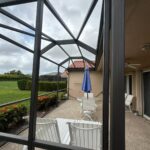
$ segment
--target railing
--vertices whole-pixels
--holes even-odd
[[[27,101],[31,99],[31,97],[23,99],[10,102],[6,103],[0,105],[0,108],[7,106],[9,106],[15,104],[21,103]],[[46,93],[38,95],[38,96],[42,96],[52,94],[50,93],[62,92],[66,90],[67,89],[60,89],[62,90],[54,91],[53,91]]]

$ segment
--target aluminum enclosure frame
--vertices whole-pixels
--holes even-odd
[[[0,2],[0,13],[1,13],[29,28],[35,32],[35,34],[31,34],[11,27],[0,24],[0,27],[6,28],[10,30],[22,33],[30,36],[35,37],[35,42],[34,51],[26,47],[21,44],[16,42],[1,34],[0,33],[0,38],[5,40],[28,51],[33,53],[34,57],[33,69],[32,80],[32,84],[30,113],[29,130],[29,134],[28,138],[21,137],[21,136],[3,133],[0,133],[0,140],[4,140],[10,142],[27,145],[29,150],[34,150],[36,147],[54,150],[60,149],[61,150],[74,149],[83,150],[86,148],[72,147],[74,146],[60,144],[37,140],[35,138],[36,116],[36,106],[38,89],[35,87],[38,87],[39,65],[39,61],[41,57],[53,63],[59,67],[64,67],[63,64],[68,61],[75,59],[82,59],[84,64],[84,61],[91,61],[83,57],[85,56],[81,53],[81,57],[72,57],[68,56],[68,58],[59,64],[41,55],[49,50],[55,45],[59,46],[65,44],[77,44],[77,46],[82,47],[91,53],[96,55],[96,60],[95,66],[98,65],[99,58],[101,56],[103,49],[106,50],[108,42],[108,32],[108,28],[104,30],[105,34],[102,36],[103,27],[100,28],[99,37],[98,45],[97,52],[93,48],[86,44],[78,40],[79,37],[84,27],[96,4],[96,0],[92,3],[84,22],[77,37],[72,36],[73,39],[69,40],[63,40],[57,41],[52,38],[44,33],[42,33],[42,28],[43,8],[44,2],[53,13],[69,34],[71,33],[66,25],[57,13],[55,9],[49,4],[47,0],[4,0]],[[125,150],[125,122],[124,99],[124,38],[124,9],[125,7],[124,0],[111,0],[111,12],[112,16],[111,20],[112,38],[112,63],[111,67],[112,71],[111,78],[112,78],[111,87],[111,100],[110,107],[111,105],[110,128],[111,133],[110,136],[110,150]],[[25,22],[9,13],[1,8],[12,5],[18,5],[24,3],[35,2],[33,1],[37,1],[37,9],[36,24],[36,28],[34,28]],[[106,69],[105,72],[106,76],[103,89],[104,91],[104,97],[107,101],[105,110],[107,110],[108,100],[107,94],[109,85],[107,81],[108,77],[109,52],[105,51],[105,65]],[[40,49],[41,43],[41,39],[52,42],[52,44],[42,50]],[[104,142],[103,145],[104,150],[108,150],[107,141],[104,149]],[[104,129],[107,133],[108,128],[104,123]],[[107,114],[105,122],[107,125],[108,117],[109,117]],[[105,11],[105,19],[109,19],[107,17]],[[101,50],[101,48],[104,42],[104,46]],[[105,26],[109,24],[105,22]]]

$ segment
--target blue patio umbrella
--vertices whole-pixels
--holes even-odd
[[[92,89],[91,86],[91,81],[90,76],[89,67],[86,67],[84,72],[84,76],[82,84],[82,91],[86,92],[87,94],[87,99],[88,97],[88,93],[90,93]]]

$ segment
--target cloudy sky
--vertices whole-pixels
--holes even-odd
[[[0,38],[0,73],[8,72],[13,69],[20,70],[24,73],[32,74],[32,70],[33,54],[24,50],[5,41]],[[70,1],[62,0],[50,0],[51,3],[57,11],[76,38],[88,10],[92,0],[68,0]],[[98,33],[101,8],[101,0],[99,0],[91,16],[80,37],[81,38],[78,39],[96,49]],[[71,39],[70,35],[67,32],[47,8],[48,7],[44,6],[43,27],[43,32],[57,40],[67,39]],[[28,23],[34,27],[35,27],[36,9],[36,3],[25,4],[2,8]],[[0,27],[0,33],[16,41],[33,50],[34,48],[34,38],[29,36],[11,31]],[[68,57],[57,45],[49,51],[44,54],[44,56],[50,59],[59,63]],[[20,24],[1,14],[0,15],[0,23],[14,27],[31,33],[35,33],[33,31]],[[57,66],[45,60],[41,59],[40,68],[40,74],[43,74],[57,71]],[[81,56],[75,44],[70,45],[63,45],[63,47],[67,52],[71,56]],[[96,57],[82,48],[81,49],[84,56],[92,60]],[[42,48],[51,43],[50,42],[42,40]],[[64,65],[67,66],[68,62]]]

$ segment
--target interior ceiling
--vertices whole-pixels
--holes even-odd
[[[150,0],[126,0],[126,4],[125,31],[125,55],[126,63],[141,64],[141,66],[138,66],[138,69],[143,69],[150,68],[150,49],[146,51],[142,51],[142,47],[143,47],[145,43],[150,43],[150,21],[149,17],[150,11]],[[128,67],[127,70],[129,69]]]

